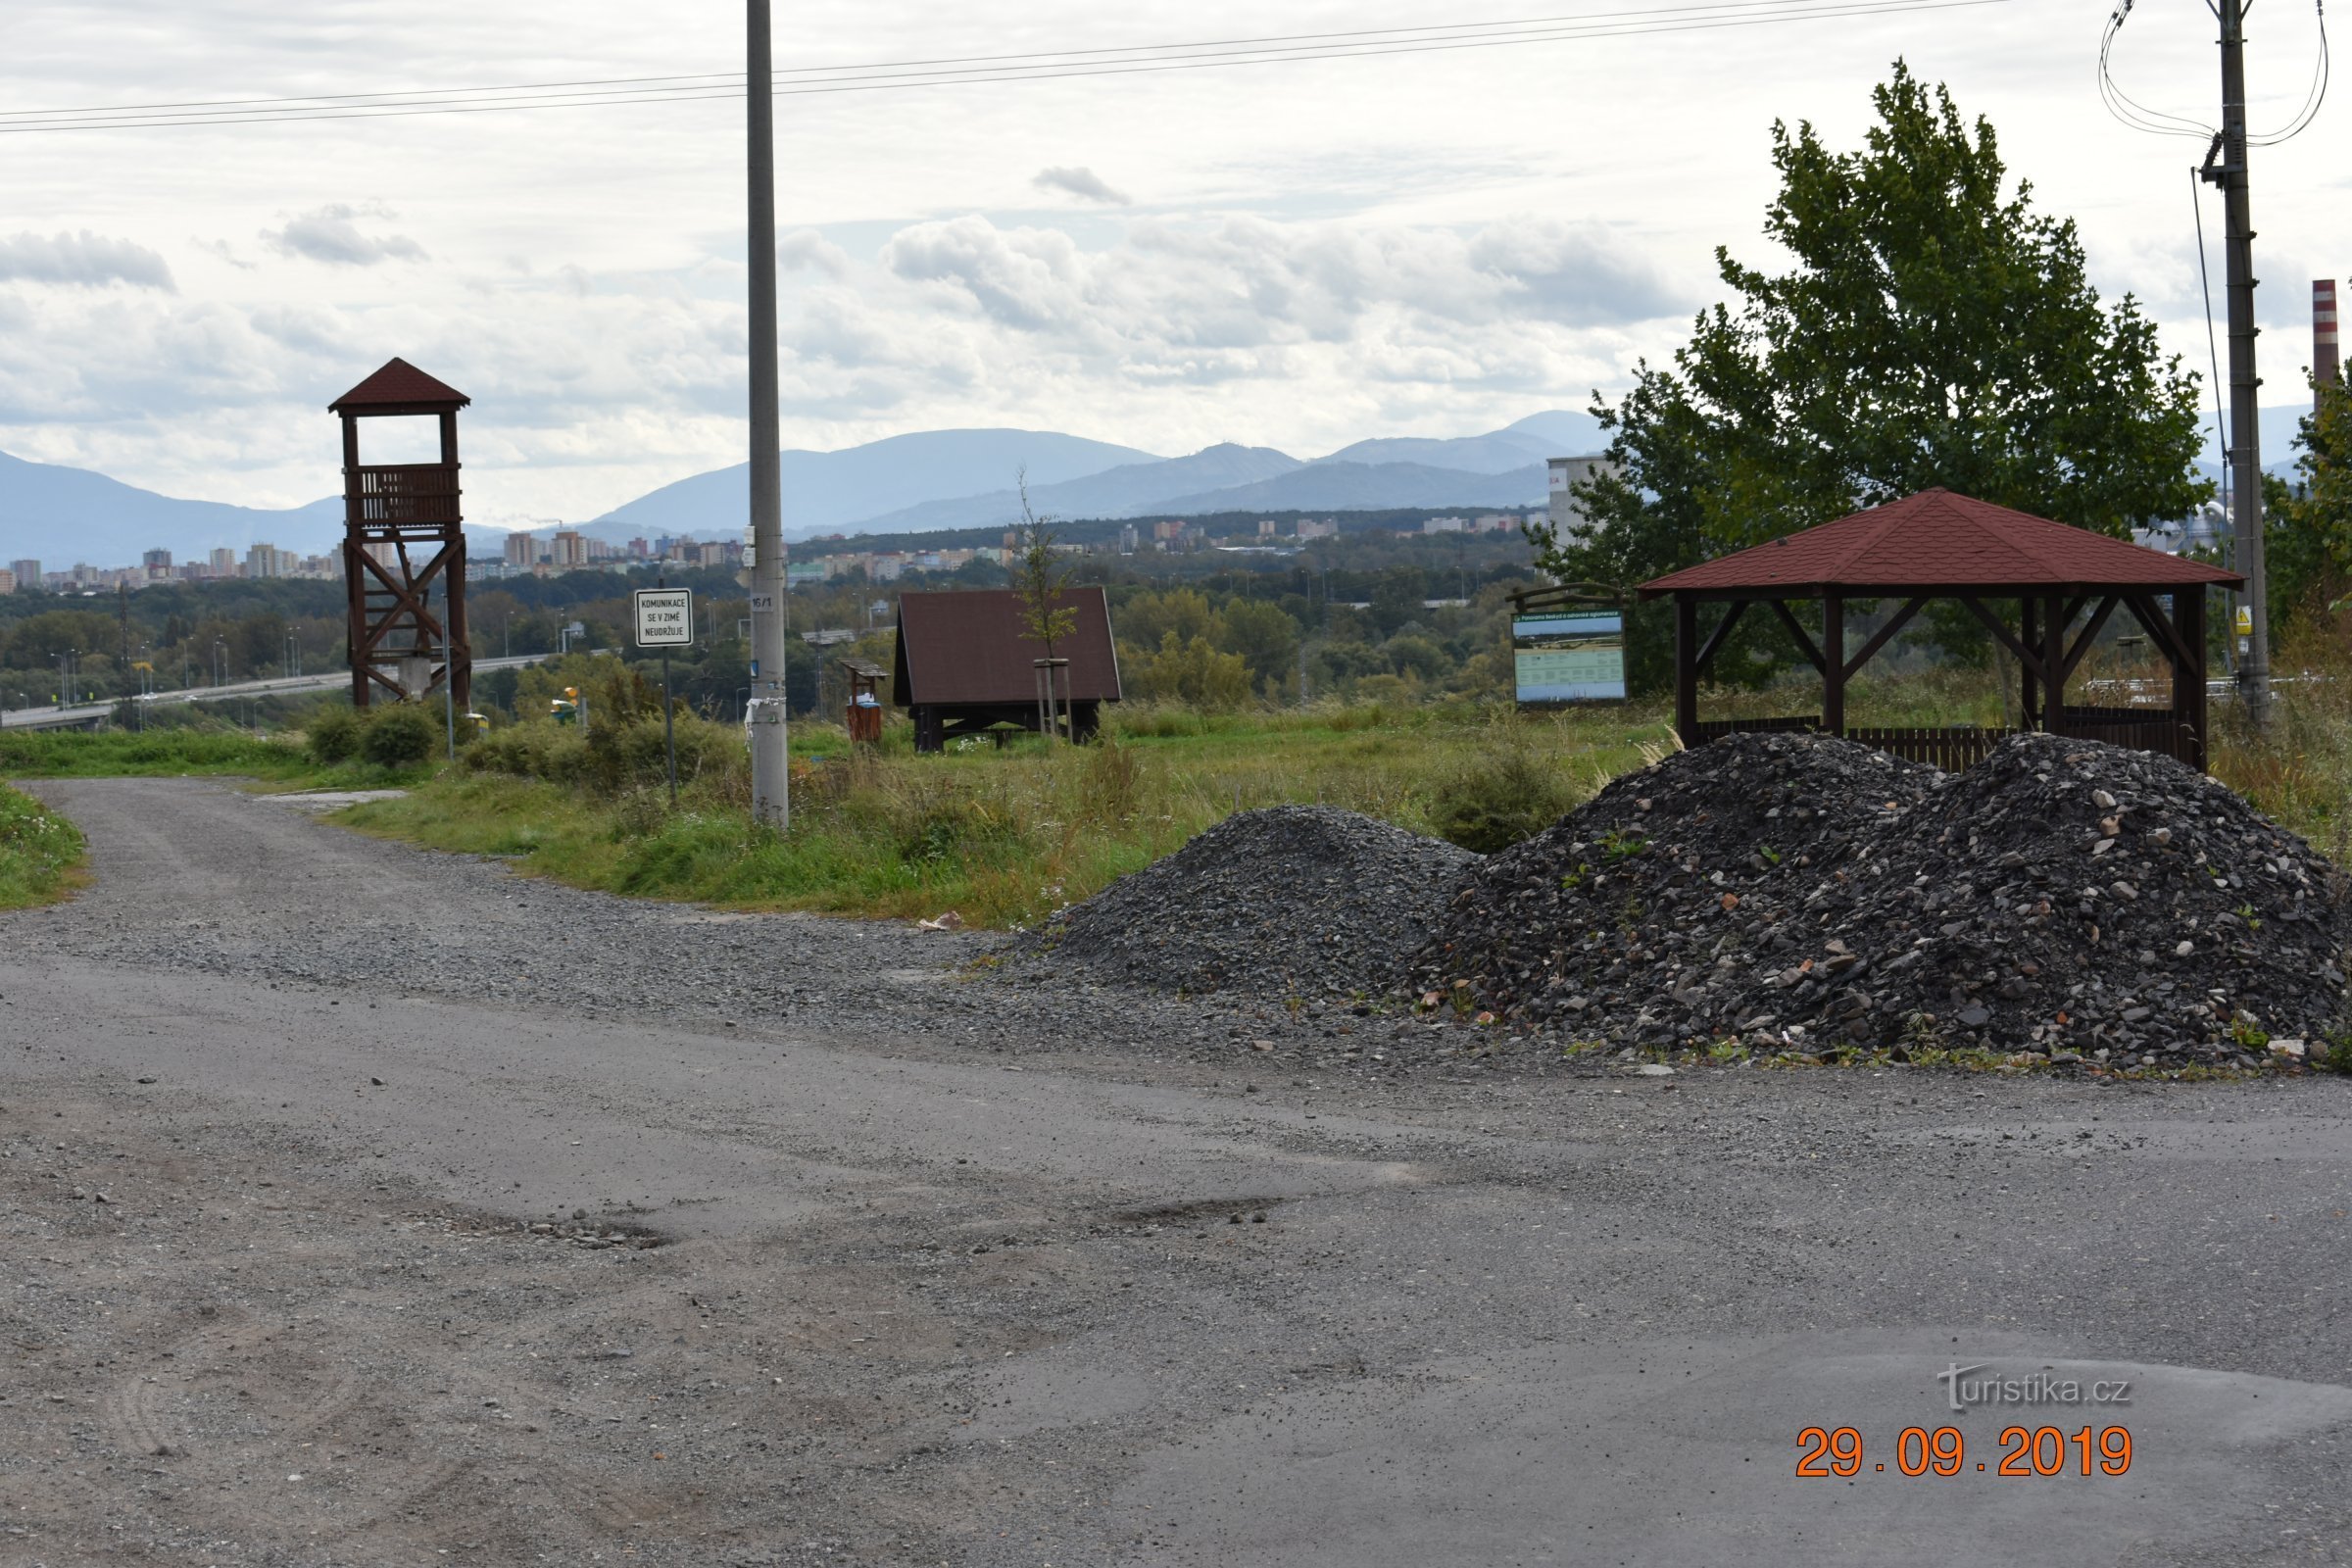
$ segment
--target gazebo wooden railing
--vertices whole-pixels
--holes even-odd
[[[2018,661],[2024,727],[2167,755],[2201,770],[2206,765],[2205,596],[2209,586],[2242,587],[2237,574],[1944,491],[1932,490],[1656,579],[1640,588],[1642,599],[1672,598],[1676,615],[1676,722],[1686,746],[1740,732],[1827,732],[1947,770],[1972,765],[2014,730],[1995,727],[1893,728],[1847,724],[1845,687],[1931,601],[1960,603]],[[1817,714],[1704,721],[1698,715],[1699,683],[1744,612],[1758,603],[1770,609],[1798,652],[1823,674],[1823,710]],[[2119,610],[2140,624],[2171,665],[2171,700],[2165,708],[2077,706],[2063,701],[2068,682]],[[1846,655],[1846,607],[1875,599],[1899,606],[1853,656]],[[1788,606],[1806,599],[1822,603],[1819,643]],[[1724,610],[1702,641],[1699,610],[1712,602]],[[2018,604],[2014,626],[1993,608],[2006,600]]]
[[[1983,760],[1999,742],[2024,730],[2003,726],[1886,727],[1848,724],[1841,738],[1947,771],[1957,771]],[[2062,733],[2132,749],[2156,752],[2196,766],[2203,754],[2196,733],[2160,709],[2088,710],[2069,707]],[[1819,732],[1822,727],[1818,714],[1745,719],[1701,720],[1684,742],[1691,746],[1740,733]]]

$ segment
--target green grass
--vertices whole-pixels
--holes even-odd
[[[519,869],[591,889],[757,908],[790,908],[874,917],[933,916],[952,909],[976,926],[1027,924],[1163,856],[1233,811],[1280,804],[1325,804],[1357,810],[1426,833],[1438,814],[1490,788],[1515,800],[1532,760],[1555,775],[1562,809],[1673,744],[1648,710],[1536,717],[1469,709],[1330,709],[1245,715],[1144,710],[1121,713],[1103,744],[1079,749],[1026,740],[916,758],[898,729],[879,752],[854,755],[837,727],[796,726],[793,826],[781,836],[751,824],[738,740],[681,731],[681,752],[703,760],[673,815],[661,783],[659,757],[631,733],[609,733],[592,749],[567,732],[517,737],[481,755],[543,776],[471,769],[449,772],[404,799],[354,807],[337,818],[364,831],[448,850],[514,857]]]
[[[354,761],[322,766],[302,748],[299,736],[260,738],[238,730],[174,729],[146,732],[0,731],[0,776],[24,779],[143,776],[235,776],[256,779],[269,789],[399,787],[431,777],[431,766],[394,769]]]
[[[0,777],[40,778],[118,776],[173,776],[191,774],[244,774],[262,778],[290,779],[314,769],[300,747],[278,739],[261,739],[240,731],[177,729],[145,732],[0,730]]]
[[[68,895],[78,884],[85,842],[72,822],[24,795],[0,784],[0,910],[24,908],[53,902]]]

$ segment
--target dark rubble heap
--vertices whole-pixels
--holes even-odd
[[[1677,1046],[1738,1036],[1791,1048],[1980,1049],[2147,1066],[2259,1058],[2266,1042],[2327,1035],[2343,1013],[2346,920],[2339,877],[2326,861],[2221,785],[2166,758],[2058,737],[2017,736],[1966,774],[1942,775],[1844,742],[1806,736],[1740,736],[1685,754],[1618,782],[1543,835],[1480,864],[1408,970],[1416,991],[1463,990],[1505,1022],[1602,1040]]]
[[[1045,979],[1065,974],[1197,995],[1227,992],[1266,999],[1343,997],[1383,992],[1393,981],[1396,956],[1416,949],[1434,930],[1448,899],[1477,855],[1353,812],[1330,808],[1281,807],[1240,812],[1196,837],[1171,855],[1058,914],[1012,946],[1007,959],[1015,975]]]
[[[1466,980],[1477,1004],[1504,1018],[1593,1038],[1660,1043],[1729,1033],[1740,1023],[1788,1010],[1751,1005],[1740,958],[1793,954],[1812,923],[1801,907],[1822,880],[1843,874],[1876,843],[1886,822],[1924,801],[1942,775],[1862,747],[1803,734],[1755,734],[1674,754],[1651,768],[1621,777],[1548,830],[1479,864],[1453,900],[1443,930],[1411,962],[1414,989],[1448,993]]]

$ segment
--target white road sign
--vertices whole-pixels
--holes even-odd
[[[633,595],[636,640],[639,647],[665,647],[688,646],[693,642],[692,591],[688,589],[639,589]]]

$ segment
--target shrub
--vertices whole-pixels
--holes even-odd
[[[376,710],[369,716],[360,743],[360,754],[367,762],[385,767],[413,766],[427,760],[443,738],[443,726],[436,724],[420,707],[411,704],[399,704]]]
[[[308,718],[305,725],[306,744],[311,757],[321,765],[332,765],[348,761],[359,752],[363,736],[362,720],[355,709],[339,706],[327,706],[318,710]]]
[[[1431,825],[1442,838],[1481,854],[1493,854],[1533,836],[1551,825],[1577,804],[1580,792],[1574,783],[1560,774],[1557,763],[1529,745],[1507,743],[1494,748],[1443,782],[1434,794],[1429,810]]]

